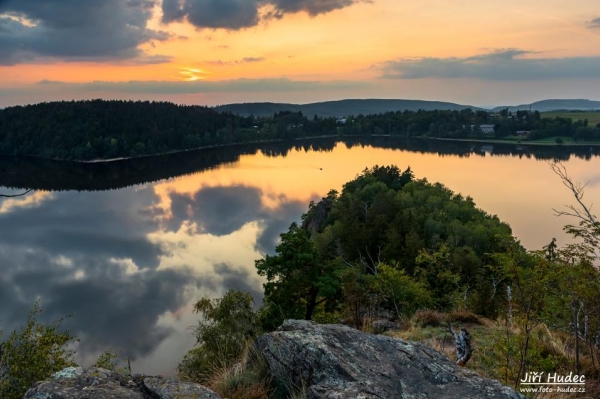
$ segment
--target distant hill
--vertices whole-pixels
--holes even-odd
[[[560,110],[584,110],[582,111],[600,110],[600,101],[595,101],[584,99],[551,99],[534,102],[530,104],[524,104],[516,106],[500,106],[492,109],[493,112],[499,112],[500,110],[508,108],[512,112],[520,110],[530,110],[535,111],[546,112]]]
[[[349,100],[332,101],[303,104],[269,103],[270,102],[256,103],[242,103],[222,105],[215,107],[215,110],[221,112],[230,112],[242,116],[270,116],[277,112],[286,111],[296,112],[300,111],[306,116],[311,118],[317,115],[320,117],[339,117],[353,115],[360,115],[377,114],[387,112],[403,111],[407,110],[412,111],[424,110],[428,111],[435,110],[461,110],[467,108],[480,109],[476,107],[447,102],[414,100],[386,99],[347,99]]]

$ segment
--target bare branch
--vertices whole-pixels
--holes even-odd
[[[357,251],[359,255],[359,262],[368,270],[370,270],[370,265],[366,261],[362,255],[363,254],[359,251],[361,250],[357,250]]]
[[[589,223],[597,223],[597,219],[591,212],[591,206],[588,207],[583,201],[585,187],[586,187],[588,183],[582,184],[578,182],[574,182],[570,176],[569,176],[565,166],[561,162],[557,163],[549,163],[550,166],[554,173],[559,176],[564,186],[568,188],[573,194],[581,209],[578,209],[573,206],[566,206],[571,212],[553,210],[557,216],[565,215],[572,216]]]
[[[28,189],[28,190],[22,193],[13,195],[0,194],[0,197],[5,198],[11,198],[23,196],[27,194],[32,191],[34,190],[32,189]]]
[[[377,271],[378,263],[376,263],[370,254],[367,246],[365,246],[365,251],[370,260],[373,265],[372,267],[374,271],[374,274],[377,275]]]

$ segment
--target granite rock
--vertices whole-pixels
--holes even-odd
[[[277,331],[257,337],[254,348],[265,357],[272,375],[282,384],[294,387],[304,387],[310,399],[380,398],[391,399],[442,398],[479,399],[504,398],[519,399],[525,398],[511,388],[504,386],[497,381],[483,378],[475,372],[455,365],[444,355],[422,344],[384,336],[365,333],[344,325],[320,325],[309,321],[287,320]]]

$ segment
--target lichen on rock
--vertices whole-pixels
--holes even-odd
[[[209,389],[198,384],[183,382],[172,378],[156,377],[149,377],[141,375],[124,375],[113,371],[100,368],[92,368],[85,370],[81,368],[70,367],[57,372],[48,379],[38,383],[26,393],[24,399],[171,399],[221,399],[218,395]]]
[[[473,371],[455,366],[446,356],[422,344],[384,336],[364,333],[344,325],[320,325],[309,321],[287,320],[277,331],[260,336],[255,343],[255,349],[264,356],[275,379],[292,387],[303,387],[309,399],[333,399],[376,398],[397,399],[442,398],[448,399],[457,398],[484,399],[499,398],[522,399],[522,395],[496,381],[483,378]]]

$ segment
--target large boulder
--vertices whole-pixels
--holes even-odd
[[[197,384],[184,382],[169,378],[159,377],[149,377],[141,375],[130,376],[100,368],[92,368],[85,370],[81,368],[70,367],[56,373],[48,379],[38,383],[26,393],[24,399],[176,399],[190,398],[199,399],[222,399],[217,394],[207,388]]]
[[[384,336],[368,334],[343,325],[321,325],[308,321],[287,320],[277,331],[260,336],[255,343],[255,349],[264,356],[274,377],[281,383],[293,387],[304,387],[310,399],[378,398],[395,399],[438,398],[452,399],[507,398],[520,399],[524,397],[512,389],[492,380],[483,378],[475,372],[455,365],[444,355],[422,344]]]

